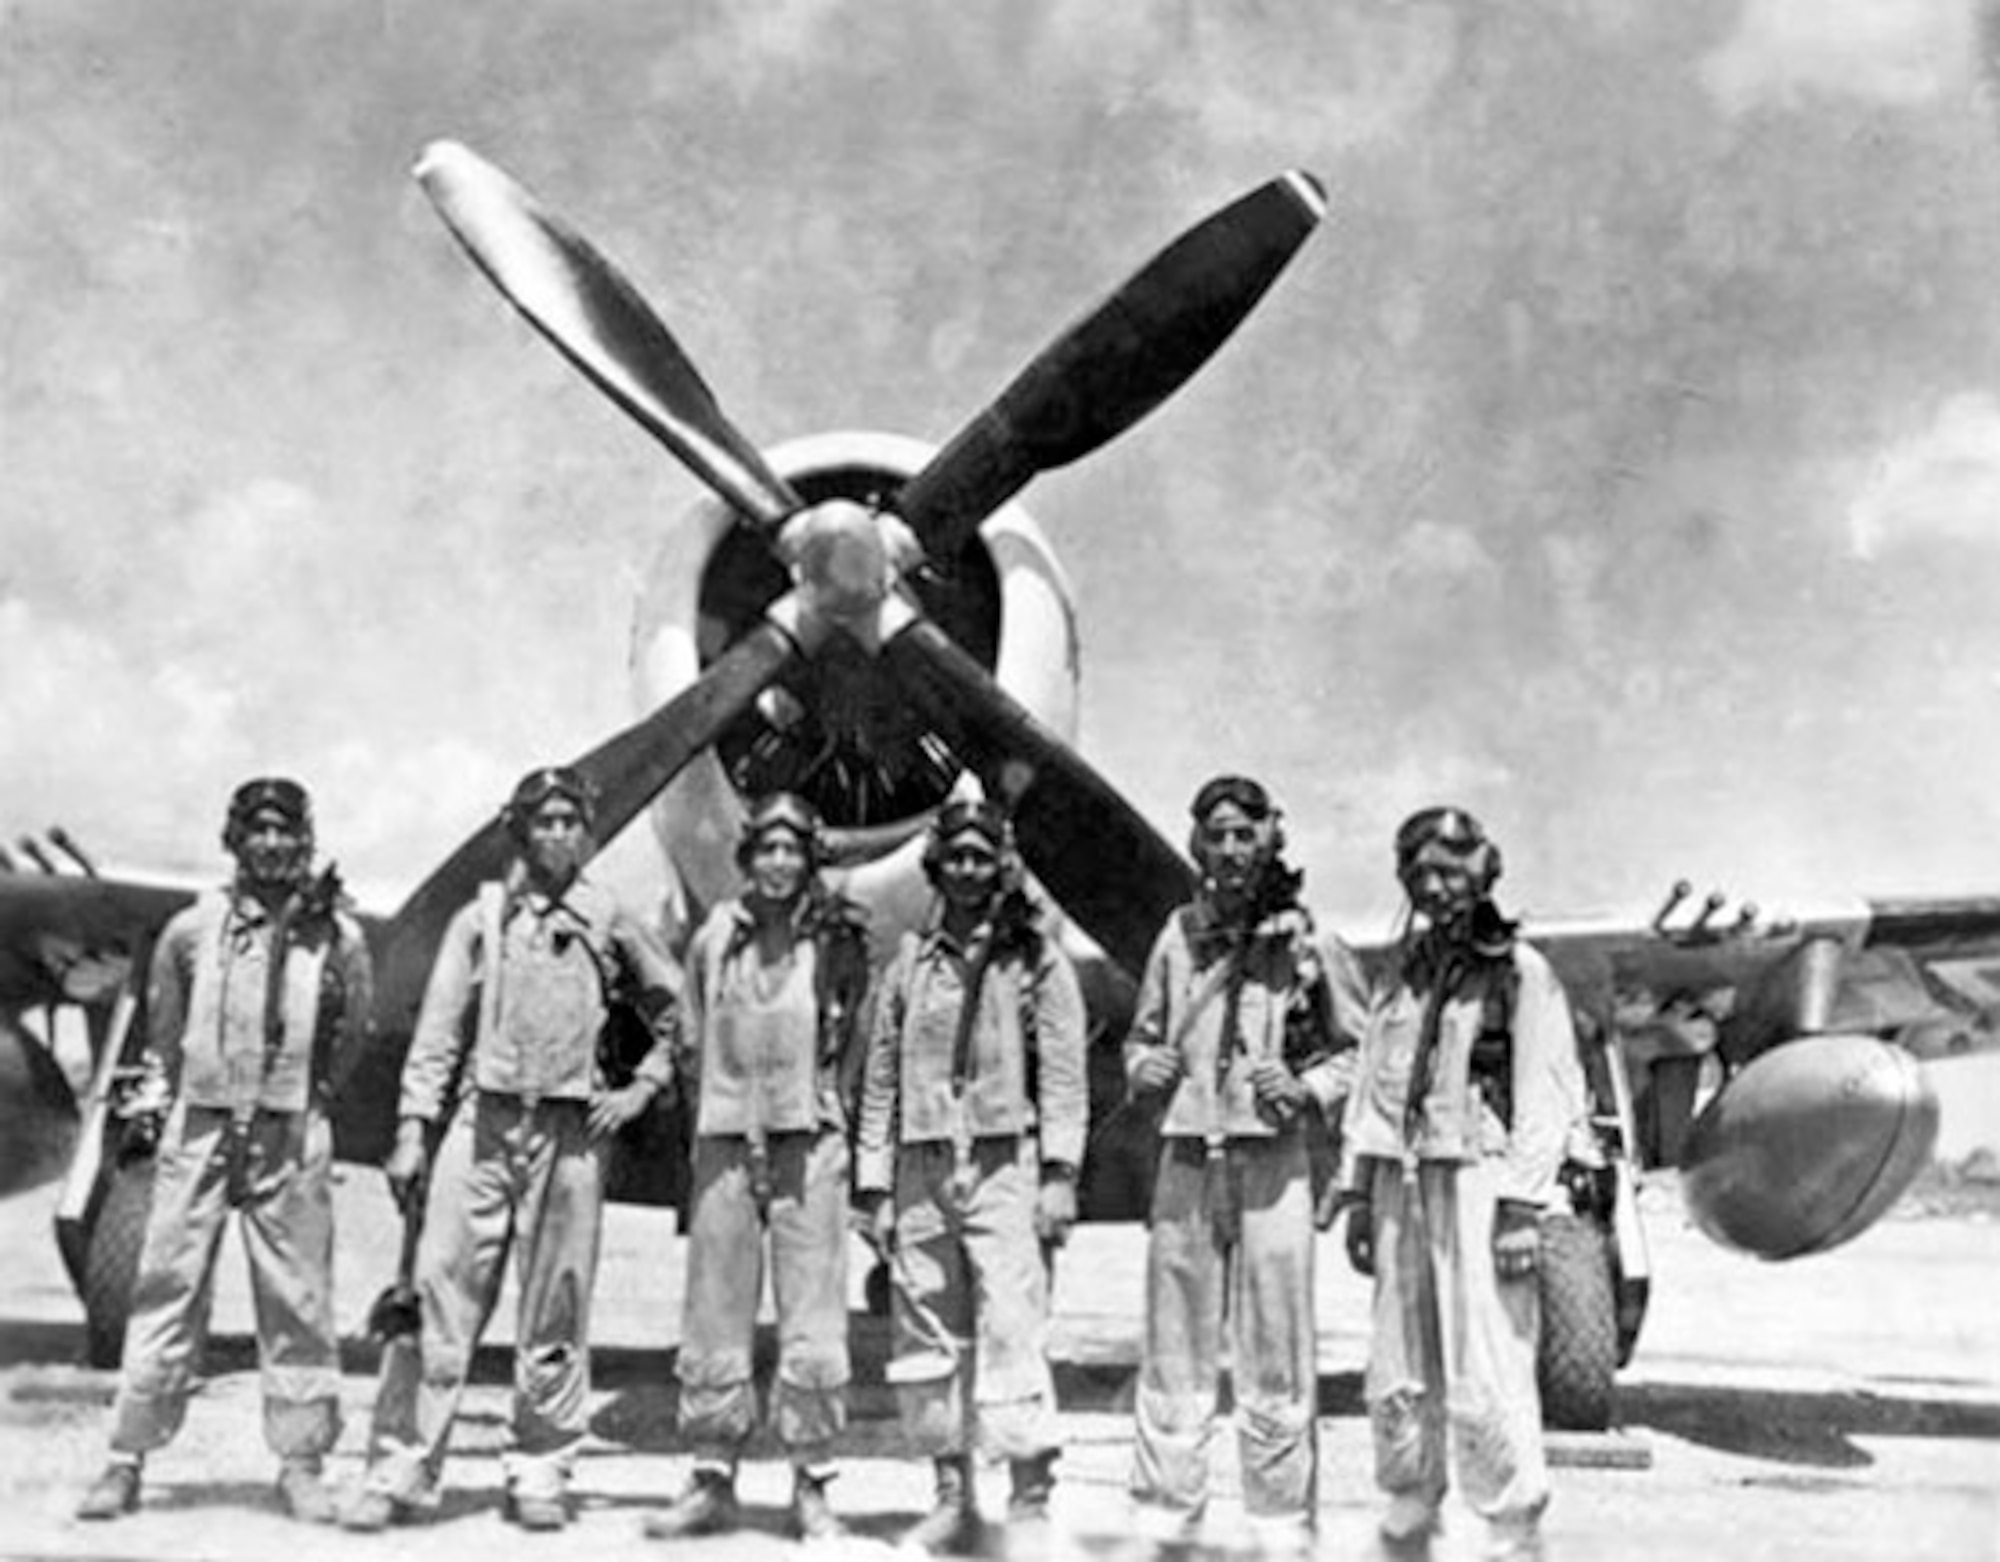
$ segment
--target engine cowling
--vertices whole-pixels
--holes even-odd
[[[1883,1215],[1932,1157],[1939,1126],[1938,1096],[1919,1062],[1900,1048],[1863,1035],[1822,1035],[1798,1039],[1763,1052],[1733,1077],[1695,1120],[1681,1162],[1683,1197],[1697,1225],[1716,1242],[1774,1260],[1820,1253],[1854,1238]]]
[[[732,852],[745,796],[777,786],[806,793],[827,821],[826,848],[846,892],[871,904],[890,926],[922,917],[930,894],[918,866],[921,829],[959,777],[961,762],[941,735],[924,730],[904,696],[863,652],[835,640],[784,686],[778,686],[675,779],[654,809],[655,828],[676,881],[673,895],[699,908],[732,891],[738,878]],[[1077,635],[1069,582],[1039,526],[1017,503],[988,516],[957,558],[904,580],[936,623],[1055,735],[1073,740],[1077,718]],[[638,610],[634,639],[634,681],[638,707],[648,711],[681,690],[787,587],[788,577],[765,540],[748,533],[725,501],[705,495],[676,517],[664,537]],[[809,504],[837,496],[875,505],[923,468],[935,451],[923,442],[884,433],[848,431],[799,438],[766,452],[766,460]],[[669,901],[669,932],[680,909]]]

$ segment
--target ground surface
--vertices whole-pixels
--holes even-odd
[[[1988,1182],[1960,1171],[1990,1138],[1993,1068],[1947,1096],[1946,1168],[1933,1187],[1847,1249],[1796,1264],[1769,1266],[1716,1250],[1685,1224],[1669,1185],[1648,1188],[1655,1297],[1636,1359],[1621,1378],[1622,1436],[1559,1442],[1548,1550],[1555,1558],[2000,1559],[2000,1231]],[[642,1557],[665,1550],[641,1538],[638,1515],[681,1484],[688,1461],[673,1432],[670,1350],[677,1334],[681,1245],[667,1216],[620,1208],[610,1214],[602,1294],[593,1436],[579,1465],[579,1522],[559,1537],[524,1536],[497,1517],[509,1363],[502,1348],[483,1353],[451,1467],[452,1493],[437,1524],[370,1538],[299,1527],[277,1515],[257,1429],[257,1391],[240,1250],[226,1247],[209,1373],[180,1440],[151,1464],[144,1511],[112,1526],[83,1526],[68,1515],[99,1460],[115,1375],[81,1368],[82,1330],[49,1236],[52,1189],[0,1205],[0,1555],[165,1558]],[[1055,1548],[1061,1555],[1134,1562],[1154,1554],[1132,1534],[1121,1490],[1130,1456],[1130,1365],[1136,1360],[1143,1233],[1132,1227],[1086,1228],[1060,1264],[1056,1345],[1068,1451],[1056,1507]],[[1372,1557],[1375,1508],[1359,1391],[1366,1295],[1330,1243],[1322,1256],[1320,1300],[1324,1456],[1320,1555]],[[904,1456],[880,1377],[880,1329],[858,1317],[855,1452],[834,1494],[872,1552],[925,1505],[928,1473]],[[345,1482],[357,1473],[372,1385],[361,1321],[394,1266],[395,1228],[377,1175],[348,1168],[340,1191],[342,1325],[352,1335],[343,1392],[348,1423],[334,1471]],[[748,1533],[671,1548],[692,1562],[781,1555],[785,1470],[767,1456],[745,1470]],[[1479,1525],[1455,1507],[1435,1556],[1447,1562],[1479,1555]],[[1234,1502],[1219,1501],[1205,1538],[1212,1557],[1244,1553]],[[983,1474],[989,1509],[1004,1497],[1004,1474]],[[510,1297],[495,1320],[496,1344],[509,1339]]]

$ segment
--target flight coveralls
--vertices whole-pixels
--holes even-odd
[[[855,1060],[848,1042],[865,987],[865,953],[857,923],[817,937],[815,897],[807,895],[795,910],[787,957],[768,965],[758,951],[754,914],[740,898],[721,903],[697,931],[688,951],[681,1059],[696,1097],[682,1334],[678,1358],[680,1425],[700,1470],[732,1472],[757,1422],[752,1350],[768,1245],[780,1343],[770,1416],[793,1467],[823,1481],[846,1422],[845,1391],[850,1375],[847,1327],[848,1088]],[[848,956],[832,948],[844,935],[854,941]]]
[[[1245,1510],[1252,1519],[1294,1529],[1312,1524],[1317,1500],[1314,1201],[1305,1111],[1283,1123],[1260,1109],[1248,1075],[1260,1057],[1283,1060],[1307,1087],[1309,1111],[1335,1115],[1348,1085],[1365,1002],[1360,966],[1342,942],[1315,934],[1303,910],[1281,911],[1244,935],[1220,924],[1205,900],[1178,910],[1156,940],[1144,973],[1125,1055],[1128,1077],[1147,1049],[1169,1047],[1183,1065],[1161,1120],[1162,1147],[1149,1217],[1145,1333],[1136,1402],[1135,1457],[1130,1486],[1142,1512],[1187,1526],[1199,1519],[1207,1501],[1224,1327],[1228,1328]]]
[[[965,1016],[967,989],[980,958],[941,929],[905,935],[881,982],[866,1061],[857,1142],[857,1192],[893,1194],[895,1351],[886,1376],[895,1385],[905,1427],[920,1453],[945,1457],[969,1454],[974,1432],[989,1454],[1015,1461],[1031,1460],[1060,1447],[1053,1382],[1046,1355],[1049,1279],[1034,1218],[1043,1176],[1074,1178],[1083,1154],[1088,1119],[1084,1004],[1072,964],[1050,938],[990,955],[978,986],[976,1011]]]
[[[1469,1506],[1498,1525],[1532,1525],[1550,1499],[1536,1378],[1540,1288],[1533,1272],[1503,1279],[1496,1272],[1492,1240],[1500,1200],[1539,1210],[1555,1196],[1566,1140],[1583,1107],[1584,1086],[1569,1007],[1560,983],[1539,951],[1520,941],[1471,981],[1446,978],[1431,1058],[1419,1063],[1426,1008],[1445,962],[1422,941],[1375,997],[1345,1123],[1343,1182],[1367,1199],[1373,1215],[1375,1284],[1371,1352],[1366,1381],[1379,1486],[1390,1496],[1434,1511],[1448,1489],[1447,1441]],[[1474,1045],[1492,1025],[1486,982],[1511,985],[1511,1055],[1503,1077],[1474,1066]],[[1421,1066],[1429,1083],[1412,1111],[1412,1080]]]
[[[654,936],[603,887],[581,875],[555,898],[525,883],[488,883],[456,915],[443,936],[402,1076],[399,1115],[435,1124],[450,1119],[432,1165],[414,1278],[421,1309],[421,1331],[386,1346],[374,1415],[366,1487],[411,1507],[433,1504],[456,1411],[483,1327],[498,1296],[507,1249],[514,1246],[519,1292],[510,1486],[522,1498],[560,1500],[576,1445],[587,1429],[589,1319],[601,1227],[604,1142],[587,1132],[590,1098],[605,1085],[597,1046],[615,992],[645,1018],[654,1039],[634,1073],[662,1090],[671,1085],[674,1000],[680,977]]]
[[[127,1329],[110,1445],[114,1455],[142,1455],[167,1444],[183,1422],[194,1355],[206,1329],[220,1244],[229,1210],[238,1210],[255,1308],[266,1442],[282,1459],[316,1461],[334,1445],[340,1431],[338,1343],[334,1310],[333,1136],[326,1095],[364,1040],[373,983],[369,953],[358,923],[339,909],[274,912],[255,897],[231,889],[205,896],[167,922],[151,958],[147,1010],[149,1047],[179,1086],[158,1147],[152,1200]]]

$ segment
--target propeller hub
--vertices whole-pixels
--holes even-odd
[[[853,631],[873,622],[906,563],[897,533],[909,537],[901,523],[849,499],[831,499],[805,510],[786,523],[777,546],[804,598],[808,612]]]

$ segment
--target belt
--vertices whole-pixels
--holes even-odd
[[[483,1099],[512,1105],[522,1111],[531,1112],[544,1105],[583,1109],[589,1106],[588,1098],[566,1095],[551,1095],[528,1091],[498,1090],[481,1087],[475,1092]]]
[[[1253,1146],[1282,1144],[1300,1131],[1299,1122],[1295,1121],[1274,1127],[1272,1133],[1235,1135],[1213,1141],[1188,1135],[1163,1136],[1164,1154],[1181,1164],[1200,1164],[1214,1154],[1218,1156]]]
[[[975,1154],[1004,1148],[1004,1154],[1011,1156],[1018,1154],[1021,1140],[1027,1136],[1019,1132],[975,1136],[968,1141],[964,1153]],[[939,1137],[904,1141],[898,1147],[900,1153],[951,1156],[960,1154],[960,1148],[951,1138]]]

